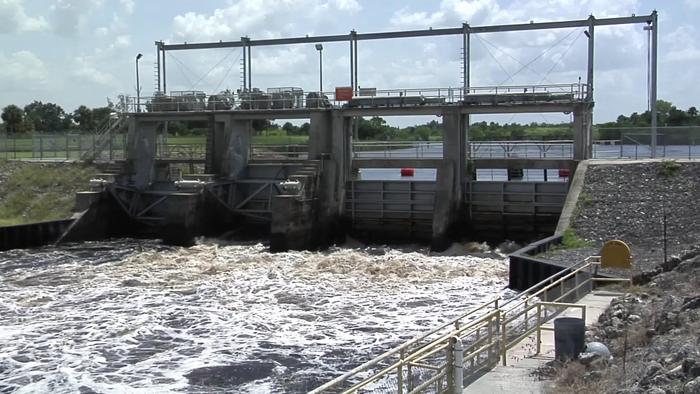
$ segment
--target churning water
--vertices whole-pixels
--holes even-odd
[[[320,252],[269,253],[266,245],[251,243],[224,244],[204,239],[191,248],[168,247],[153,241],[122,240],[0,253],[0,393],[81,393],[252,392],[269,393],[304,392],[480,302],[500,294],[506,284],[507,265],[503,258],[470,256],[459,253],[432,255],[421,249],[346,247]]]

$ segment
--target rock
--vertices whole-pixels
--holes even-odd
[[[659,362],[655,361],[651,361],[647,366],[644,373],[644,377],[646,378],[650,378],[657,374],[658,372],[663,370],[663,367]]]
[[[700,394],[700,377],[698,377],[689,382],[686,383],[683,387],[683,394]]]
[[[684,298],[682,308],[681,306],[681,311],[700,308],[700,296],[697,296],[693,297],[688,297]]]
[[[644,392],[647,394],[666,394],[665,390],[662,389],[658,387],[652,387],[646,391]]]
[[[590,365],[597,360],[601,358],[599,354],[587,352],[584,352],[579,354],[579,356],[578,361],[582,364],[586,366]]]
[[[585,352],[595,354],[599,356],[604,359],[610,359],[611,355],[610,351],[607,346],[602,343],[598,342],[588,342],[585,347]]]
[[[597,370],[593,370],[593,371],[586,372],[582,377],[584,381],[592,381],[599,380],[602,376],[602,372]]]
[[[631,322],[637,322],[641,320],[641,318],[640,316],[635,314],[632,314],[628,316],[628,320]]]
[[[697,360],[692,358],[688,358],[683,361],[682,366],[683,373],[690,378],[696,378],[700,376],[700,362]]]

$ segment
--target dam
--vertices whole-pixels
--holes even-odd
[[[220,234],[228,231],[259,232],[270,237],[272,251],[315,248],[330,245],[347,234],[362,239],[409,239],[429,242],[434,250],[444,250],[456,236],[465,235],[475,239],[528,241],[552,234],[568,192],[568,182],[546,182],[550,170],[573,174],[579,161],[592,157],[592,130],[595,26],[654,22],[657,14],[642,16],[521,24],[451,28],[374,33],[254,40],[243,36],[240,41],[172,44],[157,41],[157,85],[153,97],[127,97],[117,118],[101,132],[93,150],[82,158],[99,161],[116,132],[126,130],[125,158],[94,180],[91,190],[77,194],[78,218],[62,236],[61,242],[122,236],[157,237],[176,244],[190,244],[195,236]],[[586,81],[543,85],[471,87],[470,37],[474,34],[569,28],[584,27],[588,38]],[[452,36],[462,39],[462,86],[441,88],[382,89],[359,87],[358,43],[369,40],[389,40],[429,36]],[[252,48],[316,43],[319,50],[327,42],[348,42],[350,51],[349,86],[337,87],[334,92],[310,91],[290,87],[262,90],[253,86]],[[572,139],[558,155],[550,143],[536,144],[538,156],[519,155],[514,144],[504,144],[502,157],[479,155],[478,144],[470,141],[469,125],[472,114],[564,113],[572,116]],[[356,149],[359,118],[367,116],[417,116],[421,115],[440,117],[442,129],[441,153],[436,157],[383,155]],[[212,48],[242,48],[242,88],[235,93],[215,94],[193,91],[167,91],[166,52]],[[284,155],[251,147],[252,124],[257,120],[302,119],[310,122],[308,145]],[[169,121],[195,121],[206,124],[206,143],[199,155],[176,157],[163,155],[163,141],[167,136]],[[389,181],[360,179],[357,174],[367,168],[431,168],[437,173],[434,180]],[[507,169],[508,179],[501,181],[482,181],[475,175],[482,169]],[[522,172],[542,170],[545,182],[520,180]],[[199,166],[202,171],[181,175],[177,165]],[[656,152],[656,123],[652,125],[652,151]],[[655,110],[655,78],[652,87],[652,114]],[[652,57],[651,75],[656,76],[656,56]]]
[[[273,250],[304,249],[332,244],[339,234],[349,233],[361,238],[373,238],[372,234],[427,240],[438,249],[447,247],[454,233],[485,234],[488,239],[518,239],[518,234],[548,234],[553,232],[567,192],[567,182],[480,181],[474,178],[478,169],[565,169],[573,173],[577,161],[589,157],[591,148],[591,111],[594,104],[586,98],[584,85],[567,85],[568,93],[550,93],[562,87],[542,86],[526,92],[513,93],[513,89],[479,95],[477,102],[458,89],[448,96],[437,97],[441,92],[420,92],[425,95],[435,94],[440,104],[384,106],[280,109],[145,112],[135,111],[127,114],[124,121],[128,130],[126,157],[117,173],[102,174],[94,190],[78,194],[78,207],[85,212],[66,234],[65,240],[126,235],[150,232],[177,243],[186,243],[194,236],[229,231],[241,226],[261,227],[269,232]],[[573,114],[576,138],[567,155],[551,158],[467,158],[468,118],[472,113],[569,112]],[[355,119],[362,116],[409,116],[418,114],[441,116],[443,129],[442,158],[383,158],[353,153],[353,130]],[[175,120],[199,121],[208,123],[206,151],[202,158],[186,158],[184,162],[204,164],[204,173],[177,177],[170,168],[183,159],[158,157],[158,139],[164,123]],[[262,154],[251,155],[252,122],[257,119],[280,119],[308,119],[310,124],[308,148],[293,156],[264,158]],[[358,180],[356,174],[363,168],[399,168],[403,167],[436,169],[435,181],[400,181]],[[398,92],[386,92],[386,97],[398,96]],[[109,222],[111,227],[100,229],[100,225]]]

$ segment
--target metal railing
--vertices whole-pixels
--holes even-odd
[[[410,392],[421,392],[408,390],[409,381],[412,386],[419,375],[413,373],[413,364],[429,365],[425,361],[441,350],[445,350],[444,343],[451,338],[456,331],[462,331],[473,327],[486,316],[489,316],[498,310],[499,297],[483,303],[440,326],[433,329],[409,341],[398,347],[394,348],[311,391],[311,393],[350,393],[371,390],[380,380],[384,379],[384,383],[397,389],[399,393]],[[431,358],[432,371],[437,372],[426,380],[436,379],[433,383],[438,384],[437,380],[445,376],[444,371],[445,366],[435,364]]]
[[[224,97],[220,94],[207,94],[203,92],[173,92],[169,95],[158,95],[150,97],[125,97],[125,106],[128,112],[181,112],[204,111],[257,110],[283,110],[340,107],[348,104],[348,100],[339,100],[333,91],[326,92],[293,90],[281,90],[272,88],[265,92],[257,90],[232,93]],[[379,106],[390,102],[383,102],[378,99],[398,98],[423,98],[421,102],[408,100],[400,103],[411,105],[438,105],[456,103],[477,104],[483,102],[493,104],[501,102],[505,99],[507,102],[520,101],[528,102],[541,101],[580,101],[586,99],[586,85],[580,83],[546,84],[472,87],[465,91],[463,87],[438,87],[387,89],[360,89],[360,95],[352,96],[359,99],[378,100]],[[503,97],[500,99],[490,100],[491,97]]]
[[[625,278],[595,278],[595,270],[600,263],[598,256],[592,256],[577,265],[543,280],[499,306],[499,299],[492,300],[425,334],[371,360],[311,391],[312,394],[329,393],[367,393],[388,391],[404,394],[445,392],[459,393],[483,370],[494,366],[500,358],[503,366],[507,365],[508,351],[530,336],[536,334],[536,353],[541,351],[541,332],[551,329],[542,325],[566,308],[579,308],[585,322],[586,306],[574,303],[583,295],[593,290],[597,281],[614,282],[631,282]],[[437,333],[439,337],[425,341]],[[460,324],[463,319],[468,320]]]
[[[258,159],[279,159],[306,160],[308,157],[308,145],[302,144],[250,144],[249,159],[253,160]]]

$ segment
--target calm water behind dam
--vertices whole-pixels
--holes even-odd
[[[154,241],[122,240],[0,253],[0,393],[164,393],[173,392],[196,393],[233,392],[284,393],[306,392],[327,380],[486,299],[502,293],[507,281],[507,263],[501,258],[467,256],[457,244],[443,255],[431,255],[419,248],[359,247],[334,248],[325,252],[296,252],[269,254],[265,245],[253,243],[222,244],[205,239],[192,248],[166,247]]]

